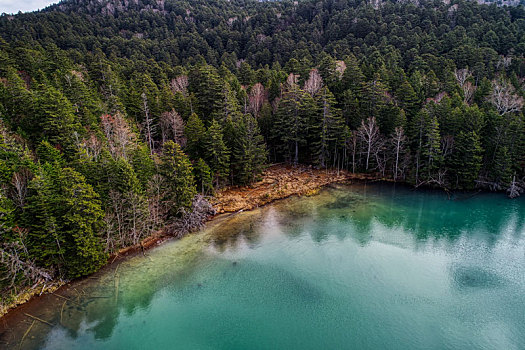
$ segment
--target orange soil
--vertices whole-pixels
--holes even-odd
[[[310,167],[301,166],[295,167],[279,164],[268,167],[263,175],[261,180],[248,186],[237,187],[228,187],[217,192],[212,202],[218,214],[228,212],[236,212],[242,210],[250,210],[266,204],[278,199],[286,198],[292,195],[309,195],[313,194],[321,187],[331,183],[355,180],[371,180],[377,178],[370,174],[353,174],[347,171],[342,171],[319,169],[314,169]]]

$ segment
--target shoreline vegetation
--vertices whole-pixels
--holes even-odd
[[[119,260],[129,258],[139,254],[145,255],[146,251],[174,239],[181,239],[186,235],[199,231],[203,227],[221,217],[255,209],[292,196],[310,196],[315,195],[326,186],[338,183],[345,183],[375,181],[381,181],[392,182],[392,179],[382,177],[378,174],[368,173],[353,173],[347,170],[325,169],[319,169],[304,165],[295,166],[284,163],[269,165],[263,173],[260,180],[249,185],[243,186],[229,186],[218,190],[213,197],[208,198],[215,211],[215,215],[210,215],[204,220],[203,225],[196,229],[190,230],[181,235],[174,235],[167,232],[165,227],[140,241],[140,243],[122,248],[110,256],[106,264],[93,273],[71,281],[67,280],[54,280],[44,284],[40,284],[24,289],[10,304],[0,305],[0,320],[11,312],[17,312],[18,308],[35,298],[47,294],[52,294],[63,287],[68,287],[76,282],[88,279]],[[477,190],[472,192],[472,197],[484,190]],[[448,194],[450,199],[450,191],[441,188]],[[428,186],[414,186],[417,189]],[[403,181],[398,183],[407,183]]]
[[[295,195],[300,196],[309,196],[317,194],[320,189],[328,185],[341,182],[387,180],[371,174],[352,173],[346,170],[318,169],[307,166],[293,166],[285,164],[275,164],[268,167],[262,175],[261,180],[246,186],[231,186],[220,189],[210,201],[216,211],[215,215],[209,217],[206,222],[210,222],[223,215],[252,210],[278,200],[284,199]],[[15,310],[33,298],[46,294],[53,293],[62,287],[90,277],[90,275],[72,281],[62,280],[56,280],[43,284],[34,285],[21,291],[13,301],[6,305],[0,305],[0,318]],[[147,237],[138,244],[126,247],[111,255],[107,262],[98,272],[118,260],[130,257],[139,254],[145,254],[145,251],[172,239],[177,239],[182,237],[175,237],[162,229]]]

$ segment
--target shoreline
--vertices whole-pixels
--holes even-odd
[[[321,188],[331,184],[352,181],[371,181],[384,180],[370,174],[353,174],[345,170],[338,170],[315,169],[304,166],[293,166],[281,164],[276,164],[268,167],[264,173],[261,180],[250,185],[244,186],[235,186],[227,187],[218,191],[210,202],[217,212],[206,221],[206,225],[221,218],[229,216],[239,212],[248,211],[264,206],[276,201],[294,196],[309,196],[317,194]],[[75,280],[56,280],[24,289],[12,302],[6,305],[0,305],[0,320],[10,313],[16,311],[25,304],[38,297],[55,292],[62,288],[91,277],[112,265],[118,260],[130,258],[162,244],[175,238],[161,230],[145,238],[138,244],[120,249],[119,251],[110,255],[106,264],[94,273]]]
[[[290,165],[280,164],[275,164],[268,167],[263,174],[261,180],[247,186],[231,186],[221,189],[211,198],[210,202],[216,210],[216,214],[206,220],[205,225],[209,225],[215,222],[219,223],[223,219],[244,211],[250,211],[293,196],[311,196],[316,194],[323,188],[329,185],[340,183],[377,182],[381,181],[394,183],[392,179],[385,178],[372,174],[353,173],[343,170],[316,169],[305,166],[294,167]],[[46,284],[41,284],[23,289],[12,302],[7,305],[0,305],[0,319],[6,317],[34,299],[53,293],[65,287],[69,288],[73,284],[90,278],[111,266],[116,262],[141,254],[145,255],[146,251],[176,238],[160,230],[145,238],[138,244],[122,248],[117,252],[110,255],[106,264],[97,271],[89,275],[73,280],[54,280]],[[487,191],[471,192],[468,197]],[[404,182],[398,182],[398,184],[409,185]],[[466,198],[458,198],[455,200],[461,200]],[[444,193],[451,194],[445,190]]]

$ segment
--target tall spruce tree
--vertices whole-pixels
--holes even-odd
[[[206,150],[207,148],[206,156],[207,162],[213,172],[216,186],[219,186],[221,182],[227,179],[229,173],[230,159],[230,152],[223,139],[223,133],[222,128],[216,120],[213,120],[206,134]]]
[[[205,152],[204,143],[206,134],[206,130],[200,118],[193,112],[188,120],[185,127],[184,133],[186,137],[186,146],[185,150],[189,156],[193,159],[197,159],[203,157]]]
[[[258,178],[264,169],[267,158],[267,153],[263,138],[260,132],[256,119],[250,114],[246,114],[238,122],[235,135],[235,141],[232,150],[232,167],[234,182],[241,184],[246,184],[252,182]]]
[[[168,220],[178,216],[180,208],[190,208],[194,197],[196,193],[195,183],[192,166],[187,156],[184,154],[179,145],[170,140],[165,143],[162,153],[160,157],[159,173],[164,179],[164,184],[162,201],[168,208]]]
[[[59,167],[55,164],[46,163],[31,182],[30,187],[30,195],[23,216],[24,225],[28,230],[28,244],[30,256],[41,266],[56,269],[60,275],[70,278],[79,277],[93,272],[106,262],[107,256],[104,252],[101,237],[101,229],[103,225],[103,214],[98,197],[91,186],[86,183],[84,177],[72,169]]]
[[[316,97],[317,113],[313,124],[309,131],[314,134],[313,138],[312,151],[315,164],[322,168],[336,164],[338,154],[337,153],[342,140],[344,131],[342,118],[340,112],[336,107],[336,102],[334,97],[327,87],[323,87]]]
[[[467,189],[472,189],[476,185],[475,180],[477,180],[481,166],[482,158],[482,149],[479,136],[473,131],[467,132],[461,130],[457,136],[456,135],[454,149],[451,161],[451,181],[456,188]]]
[[[286,159],[296,165],[299,163],[299,147],[306,143],[308,120],[308,113],[312,112],[312,108],[305,108],[305,102],[309,96],[299,87],[296,75],[290,74],[287,81],[287,86],[282,99],[280,100],[277,112],[277,121],[275,127],[275,134],[279,137]]]

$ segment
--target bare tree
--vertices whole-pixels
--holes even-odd
[[[460,87],[464,87],[463,86],[466,82],[472,75],[472,73],[466,68],[464,69],[457,69],[454,71],[454,75]]]
[[[396,127],[393,134],[391,140],[392,145],[393,143],[395,157],[394,168],[394,181],[396,181],[399,173],[399,169],[400,159],[405,148],[406,138],[403,127]]]
[[[362,121],[361,125],[357,131],[358,136],[365,146],[366,160],[365,170],[368,171],[369,167],[370,156],[376,151],[378,144],[380,135],[379,133],[379,129],[377,125],[375,117],[369,117],[366,121]]]
[[[154,132],[155,126],[154,126],[152,117],[151,117],[146,93],[144,91],[141,95],[143,103],[144,121],[143,127],[145,133],[146,141],[149,147],[151,156],[154,152]]]
[[[309,78],[305,81],[304,88],[304,90],[312,96],[312,97],[320,91],[323,86],[323,82],[322,78],[317,69],[312,69],[309,74]]]
[[[7,281],[9,289],[13,287],[17,284],[31,284],[44,282],[52,280],[52,272],[38,267],[36,265],[33,261],[23,258],[22,253],[25,249],[17,242],[0,244],[0,266],[2,266],[3,276],[0,276],[0,280]]]
[[[191,209],[187,211],[184,207],[180,209],[180,218],[168,227],[168,229],[175,237],[179,238],[190,232],[200,229],[209,217],[214,215],[216,212],[212,205],[207,201],[205,197],[201,195],[197,195],[193,200]]]
[[[390,155],[388,151],[387,153],[385,147],[387,143],[385,139],[380,135],[377,142],[376,146],[373,151],[374,158],[375,158],[378,169],[382,176],[384,177],[386,172],[387,166],[390,160]]]
[[[155,174],[152,178],[148,183],[147,194],[148,201],[149,215],[151,223],[153,229],[160,227],[163,221],[168,210],[168,207],[164,205],[163,200],[162,202],[164,183],[164,179],[161,175]]]
[[[468,80],[462,87],[462,88],[464,95],[464,102],[468,104],[470,104],[470,102],[473,96],[475,91],[476,91],[477,87],[470,82]]]
[[[4,242],[0,243],[0,282],[3,281],[0,285],[5,284],[9,289],[17,285],[23,285],[39,283],[50,281],[53,276],[53,271],[44,269],[37,266],[34,262],[27,258],[29,254],[24,242],[28,230],[17,228],[8,230],[18,236],[15,241],[9,242]],[[0,220],[0,237],[5,236],[8,229],[3,225],[4,220]],[[0,218],[4,217],[5,213],[0,213]],[[1,198],[4,194],[0,194]]]
[[[453,150],[454,146],[454,137],[451,135],[446,135],[441,138],[441,153],[443,157],[445,157],[451,154]]]
[[[347,67],[345,62],[343,60],[340,60],[336,61],[336,66],[335,70],[338,80],[341,80],[345,71]]]
[[[493,90],[489,100],[494,106],[500,115],[504,115],[515,112],[519,112],[522,109],[524,102],[523,98],[519,96],[515,93],[515,88],[506,80],[493,81]]]
[[[187,75],[181,75],[171,80],[170,85],[171,89],[174,94],[178,92],[182,93],[183,97],[187,97],[187,89],[189,84]]]
[[[469,80],[472,76],[472,72],[465,68],[466,69],[461,69],[457,70],[457,68],[454,72],[454,75],[459,85],[463,91],[464,97],[464,102],[466,103],[470,103],[470,101],[476,89],[476,86],[472,84]]]
[[[14,173],[11,182],[13,195],[12,195],[14,202],[19,208],[23,208],[25,204],[25,200],[27,195],[28,184],[32,176],[31,172],[27,168],[22,168],[22,169]]]
[[[127,151],[129,147],[135,140],[135,136],[125,118],[119,113],[118,113],[113,116],[108,114],[101,116],[102,128],[105,135],[108,141],[109,149],[112,156],[115,157],[119,156],[127,159]]]
[[[255,117],[258,117],[259,113],[266,98],[266,93],[264,87],[261,83],[256,83],[251,89],[249,95],[249,103],[250,109],[253,113]]]
[[[286,81],[286,85],[284,88],[285,90],[289,90],[288,91],[297,89],[298,79],[299,81],[299,75],[295,75],[297,74],[290,73]],[[283,86],[281,89],[281,96],[282,94]]]
[[[109,205],[105,220],[108,226],[112,230],[107,230],[106,247],[107,251],[113,251],[124,246],[135,245],[139,243],[141,239],[149,235],[151,231],[150,218],[147,201],[144,196],[132,191],[127,192],[123,194],[117,191],[110,190],[109,195]]]
[[[500,56],[500,59],[497,61],[496,66],[499,70],[501,68],[506,69],[511,65],[512,61],[512,57],[510,57]]]
[[[169,140],[172,140],[177,143],[182,147],[186,144],[186,139],[183,133],[185,127],[185,123],[179,114],[174,110],[162,113],[160,117],[160,126],[161,130],[162,144]]]
[[[445,92],[440,92],[433,98],[427,98],[425,101],[426,105],[427,104],[431,102],[435,102],[433,103],[439,104],[445,96],[447,96],[449,95]]]
[[[84,139],[80,146],[85,152],[85,153],[88,157],[97,161],[100,154],[102,150],[102,144],[95,134],[91,133],[88,137]]]
[[[514,174],[513,179],[507,191],[509,198],[515,198],[519,197],[522,192],[524,192],[523,184],[520,184],[517,180],[516,182],[516,177]]]

